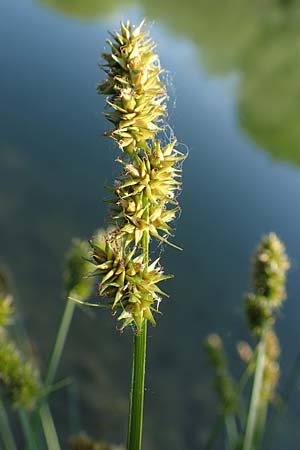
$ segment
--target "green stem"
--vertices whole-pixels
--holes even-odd
[[[51,412],[49,406],[47,402],[44,402],[41,406],[39,412],[42,425],[47,445],[48,450],[58,450],[60,449],[60,445],[57,434],[55,426]]]
[[[10,426],[9,419],[3,402],[0,398],[0,432],[3,443],[5,447],[5,450],[16,450],[17,448]]]
[[[255,372],[253,385],[250,403],[248,414],[245,434],[243,446],[243,450],[254,450],[253,444],[254,442],[255,430],[257,422],[257,415],[259,407],[261,389],[262,387],[263,376],[265,355],[265,333],[263,332],[259,343],[257,349],[256,367]]]
[[[225,424],[228,438],[228,442],[230,450],[232,450],[236,449],[236,447],[238,440],[238,433],[235,419],[233,415],[228,415],[226,416],[225,417]]]
[[[129,415],[127,446],[127,450],[140,450],[142,442],[143,421],[145,378],[146,350],[147,338],[147,320],[144,319],[141,332],[134,334],[132,372]],[[149,259],[149,231],[144,231],[142,242],[144,260],[144,264],[148,267]],[[145,220],[149,221],[149,210],[147,207],[147,201],[145,196],[144,203],[146,207],[145,216]]]
[[[147,321],[145,320],[140,334],[134,334],[134,345],[133,360],[132,375],[131,390],[130,403],[129,422],[128,431],[127,450],[140,450],[142,441],[143,414],[144,396],[145,369],[146,353],[147,325]]]
[[[33,429],[29,420],[27,412],[23,409],[20,408],[18,412],[19,412],[19,416],[22,428],[26,441],[28,450],[39,450],[35,438],[33,431]]]
[[[67,336],[73,316],[75,308],[75,303],[71,300],[66,300],[66,303],[57,334],[52,352],[50,358],[45,378],[44,385],[46,391],[54,382],[59,364],[61,359]],[[47,399],[42,399],[39,410],[39,414],[46,441],[48,446],[48,450],[60,450],[60,445],[55,426]]]
[[[246,422],[247,418],[246,409],[243,399],[243,394],[242,396],[245,387],[250,378],[251,374],[251,372],[248,366],[245,371],[243,373],[239,381],[237,388],[237,392],[239,400],[239,407],[237,417],[243,430],[246,426]]]
[[[37,429],[35,417],[37,413],[37,410],[35,410],[33,416],[33,420],[29,422],[28,414],[25,410],[19,411],[19,417],[24,435],[27,441],[27,446],[31,445],[30,449],[35,448],[41,449],[42,436],[41,435],[40,430]],[[32,355],[32,349],[30,343],[30,339],[27,332],[22,319],[20,315],[17,315],[14,324],[14,329],[17,341],[19,348],[23,351],[25,355]],[[17,297],[16,295],[14,301],[17,302]],[[29,441],[32,444],[28,444]]]
[[[268,408],[268,404],[266,401],[264,404],[260,406],[258,411],[257,418],[257,424],[255,432],[255,440],[254,442],[255,448],[259,449],[263,448],[262,446],[263,442],[264,434],[266,423]]]
[[[61,359],[62,354],[66,340],[67,334],[68,334],[75,308],[75,302],[71,300],[66,300],[66,304],[61,321],[58,331],[53,349],[51,355],[45,379],[45,389],[49,386],[54,382],[59,363]]]

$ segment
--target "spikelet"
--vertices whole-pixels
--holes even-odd
[[[280,376],[280,369],[278,361],[280,353],[280,348],[277,336],[272,328],[269,328],[265,334],[265,349],[262,384],[259,400],[260,404],[263,405],[274,400],[276,396],[276,390]],[[254,373],[256,366],[255,354],[247,342],[239,342],[237,348],[238,352],[241,359],[246,365],[249,373]]]
[[[246,313],[250,329],[254,334],[261,334],[264,327],[273,322],[273,310],[270,304],[266,298],[258,295],[252,294],[248,294],[246,297]]]
[[[285,284],[286,280],[286,273],[290,266],[290,264],[286,254],[284,245],[280,240],[275,233],[270,233],[264,237],[256,250],[253,260],[253,286],[258,295],[265,297],[270,304],[275,308],[278,308],[286,298]]]
[[[123,174],[118,181],[115,191],[116,197],[116,205],[113,216],[118,222],[121,232],[129,234],[129,237],[137,244],[141,239],[145,230],[150,233],[153,237],[164,241],[165,239],[160,235],[159,230],[164,234],[170,235],[172,230],[169,223],[173,221],[179,211],[179,207],[175,199],[175,194],[181,187],[181,170],[177,168],[180,163],[185,157],[182,153],[175,149],[176,141],[171,142],[162,148],[158,140],[151,146],[151,152],[142,151],[135,158],[135,162],[129,164],[119,160],[123,166]]]
[[[238,398],[237,394],[238,390],[235,382],[229,371],[226,356],[221,338],[216,334],[211,334],[206,338],[205,347],[211,364],[215,371],[215,389],[218,395],[223,413],[226,414],[236,411],[238,406]]]
[[[275,332],[271,327],[266,333],[265,337],[266,347],[266,354],[269,359],[273,361],[277,361],[279,357],[281,352],[278,338]]]
[[[262,389],[260,397],[260,402],[265,403],[274,400],[277,386],[279,381],[280,375],[280,368],[278,360],[280,353],[280,347],[278,339],[273,329],[269,329],[266,333],[265,339],[266,341],[266,349],[264,363],[263,379],[262,384]]]
[[[248,343],[244,341],[240,341],[237,345],[237,351],[240,358],[246,365],[249,365],[253,360],[253,351],[251,347]]]
[[[95,264],[95,269],[94,274],[100,275],[102,279],[99,285],[99,295],[108,298],[110,306],[114,312],[121,310],[118,320],[124,320],[121,330],[133,321],[140,330],[144,317],[155,326],[155,320],[152,313],[154,310],[155,303],[158,306],[161,300],[161,295],[166,295],[156,284],[171,277],[164,275],[159,265],[159,260],[154,261],[151,265],[145,265],[143,261],[143,254],[134,257],[135,249],[131,250],[126,246],[125,237],[121,238],[112,232],[108,234],[99,233],[91,240],[92,254],[92,258]]]

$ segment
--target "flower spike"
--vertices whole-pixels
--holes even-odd
[[[253,272],[252,274],[254,293],[248,294],[246,298],[246,311],[250,328],[255,334],[260,334],[264,328],[273,323],[275,319],[275,313],[280,307],[286,296],[285,286],[287,269],[288,271],[290,264],[285,249],[284,245],[280,240],[275,233],[271,233],[263,237],[254,254],[253,259]]]
[[[108,42],[111,51],[103,54],[106,80],[98,86],[98,92],[107,95],[107,110],[104,115],[115,127],[106,134],[117,143],[121,153],[117,160],[123,170],[110,191],[113,193],[111,214],[114,222],[114,228],[106,233],[96,236],[91,242],[95,274],[100,277],[99,295],[107,299],[113,313],[120,312],[118,319],[124,321],[121,329],[133,323],[139,332],[145,319],[155,324],[153,313],[161,301],[162,292],[157,283],[171,277],[164,274],[157,259],[152,265],[143,243],[153,238],[179,249],[180,248],[168,240],[173,231],[171,223],[180,210],[176,198],[181,186],[181,171],[180,167],[185,156],[176,149],[176,138],[164,145],[157,136],[159,131],[163,129],[166,112],[166,88],[160,77],[162,72],[158,56],[154,51],[155,46],[144,27],[144,20],[135,29],[128,20],[125,24],[121,21],[120,30],[114,32]]]

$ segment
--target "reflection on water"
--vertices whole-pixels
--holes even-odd
[[[209,0],[189,0],[182,2],[149,0],[139,3],[147,17],[157,20],[170,28],[173,32],[189,39],[197,45],[208,66],[213,73],[222,74],[237,72],[240,78],[238,94],[239,116],[242,125],[256,143],[271,154],[273,158],[300,165],[300,128],[297,123],[300,112],[300,61],[299,57],[300,45],[300,3],[292,0],[268,0],[264,2],[247,0],[226,0],[220,8],[220,3]],[[93,18],[103,16],[133,2],[116,0],[112,2],[89,0],[39,0],[44,4],[64,13],[82,18]]]
[[[68,0],[38,1],[4,0],[0,17],[1,93],[0,114],[0,257],[11,269],[17,284],[27,324],[45,360],[62,306],[60,301],[62,260],[72,236],[89,237],[97,227],[102,226],[106,209],[101,200],[104,194],[103,186],[111,183],[116,153],[101,134],[107,126],[101,115],[105,102],[95,94],[95,86],[101,77],[96,64],[109,28],[116,25],[120,16],[138,19],[145,15],[157,22],[152,28],[164,66],[174,75],[177,106],[170,119],[180,140],[188,145],[190,153],[184,168],[184,189],[181,200],[183,210],[176,235],[177,244],[184,246],[184,252],[178,253],[168,247],[161,255],[167,271],[177,275],[165,288],[172,296],[162,306],[163,314],[155,330],[150,329],[146,410],[145,450],[195,450],[201,448],[215,413],[214,399],[209,388],[210,376],[201,348],[201,341],[208,332],[217,331],[224,334],[227,348],[246,333],[240,299],[248,288],[248,260],[253,247],[263,233],[274,229],[286,243],[294,265],[290,273],[289,298],[279,329],[283,350],[283,363],[286,371],[291,364],[300,341],[298,315],[300,242],[299,171],[273,161],[258,150],[255,142],[278,159],[298,163],[299,134],[296,125],[298,108],[298,2],[291,2],[227,0],[224,9],[211,0],[144,2],[139,9],[129,9],[135,3]],[[130,363],[129,354],[130,334],[119,335],[114,329],[114,322],[108,314],[78,309],[66,351],[61,375],[72,374],[78,380],[80,419],[83,427],[97,436],[118,441],[125,435]],[[300,403],[298,394],[276,449],[299,447],[300,437],[297,416]],[[65,407],[67,393],[61,390],[53,399],[61,430],[68,434],[68,419]],[[83,18],[106,17],[99,21],[73,20],[75,16]],[[58,15],[55,10],[71,16]]]

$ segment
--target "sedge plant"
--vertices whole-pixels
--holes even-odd
[[[19,418],[23,434],[27,445],[30,450],[38,449],[30,421],[31,413],[41,393],[41,388],[38,371],[33,359],[28,357],[13,335],[12,331],[14,323],[15,310],[12,296],[7,279],[3,273],[0,273],[0,389],[0,436],[5,450],[16,450],[17,448],[13,432],[10,424],[10,420],[7,405],[11,405],[18,413]]]
[[[95,267],[94,274],[99,277],[99,294],[120,323],[121,331],[130,326],[133,331],[133,355],[127,450],[140,450],[142,441],[143,412],[147,334],[147,323],[156,324],[155,316],[164,293],[159,286],[160,282],[172,276],[164,274],[158,258],[152,260],[149,253],[150,241],[155,240],[177,247],[170,239],[172,235],[172,228],[170,224],[180,210],[175,194],[181,189],[181,163],[185,157],[177,148],[176,139],[166,142],[162,138],[165,124],[167,94],[165,85],[161,80],[162,71],[158,56],[155,52],[155,45],[144,28],[144,20],[135,29],[129,21],[120,25],[120,30],[113,32],[107,42],[111,50],[103,55],[104,64],[102,68],[106,74],[106,79],[98,87],[98,92],[106,95],[107,109],[104,116],[112,123],[112,129],[105,134],[116,143],[119,150],[117,161],[121,169],[120,175],[111,190],[111,226],[106,233],[99,233],[91,240],[92,258]]]
[[[75,239],[66,259],[65,272],[65,306],[45,374],[41,373],[32,359],[24,352],[21,343],[10,335],[14,320],[14,306],[4,277],[0,276],[0,438],[4,450],[18,450],[10,420],[10,406],[17,408],[26,450],[60,450],[61,446],[49,405],[49,394],[56,389],[57,373],[77,303],[95,305],[88,302],[95,276],[98,282],[98,293],[103,300],[96,305],[108,307],[117,319],[121,331],[129,327],[133,333],[133,355],[127,443],[127,450],[141,450],[142,441],[147,334],[148,321],[154,326],[162,298],[168,295],[160,288],[159,283],[173,276],[164,273],[159,258],[152,258],[156,243],[164,243],[179,249],[172,241],[173,230],[171,223],[180,210],[177,195],[181,188],[181,165],[186,156],[178,150],[176,139],[167,140],[164,133],[167,110],[167,94],[155,45],[142,24],[134,28],[130,22],[121,23],[119,31],[115,31],[108,40],[110,51],[103,54],[105,79],[98,87],[98,92],[106,95],[107,107],[105,115],[113,127],[105,134],[115,142],[119,152],[116,160],[121,168],[120,173],[111,189],[110,210],[111,222],[108,229],[96,232],[89,243]],[[246,368],[240,380],[236,382],[230,371],[228,361],[221,338],[216,333],[207,337],[206,346],[210,361],[215,371],[215,386],[220,402],[219,418],[205,450],[211,449],[216,437],[224,423],[230,450],[261,450],[269,405],[276,397],[276,389],[280,374],[279,362],[280,348],[274,328],[277,313],[286,297],[285,284],[289,264],[284,245],[273,232],[262,239],[253,256],[252,292],[245,297],[246,312],[249,328],[254,340],[253,347],[243,341],[237,345],[238,353]],[[122,450],[107,444],[96,441],[81,433],[70,440],[72,450]],[[250,390],[250,399],[244,403],[243,398]]]
[[[49,395],[55,387],[56,377],[74,312],[76,303],[89,304],[87,300],[92,290],[91,261],[94,266],[93,275],[100,277],[99,294],[106,299],[105,304],[117,315],[121,331],[130,326],[133,331],[133,362],[127,446],[127,450],[140,450],[142,441],[143,410],[147,332],[147,321],[154,325],[162,297],[167,295],[157,284],[173,276],[164,274],[159,258],[153,259],[149,256],[150,242],[156,240],[178,248],[170,239],[173,230],[170,224],[180,210],[176,197],[181,187],[181,164],[185,157],[178,149],[175,137],[168,141],[164,136],[167,94],[165,85],[161,80],[162,69],[152,41],[147,31],[143,31],[144,20],[138,27],[134,28],[129,22],[121,24],[120,32],[116,31],[108,41],[111,51],[103,55],[105,62],[103,67],[107,77],[98,87],[98,92],[106,95],[108,108],[105,114],[114,127],[106,134],[116,142],[120,151],[117,161],[121,167],[121,172],[112,189],[111,211],[112,223],[109,229],[96,233],[90,242],[92,250],[91,258],[87,257],[87,243],[78,240],[74,241],[66,260],[65,283],[66,303],[44,377],[38,370],[35,379],[29,362],[23,362],[18,350],[3,331],[0,337],[2,341],[0,360],[0,372],[2,383],[9,393],[11,403],[28,400],[35,401],[29,418],[24,409],[20,409],[20,420],[27,443],[27,450],[60,450],[60,444],[48,400]],[[0,403],[0,431],[7,450],[16,450],[5,405]],[[111,448],[83,436],[73,439],[72,446],[77,449]],[[5,298],[0,307],[0,326],[3,327],[10,308],[10,301]],[[4,357],[8,355],[12,361],[9,365]],[[5,379],[5,373],[11,369]]]
[[[48,363],[43,385],[45,391],[48,391],[56,380],[57,371],[61,360],[74,313],[76,302],[81,303],[86,302],[92,291],[93,286],[92,279],[88,276],[91,266],[87,259],[89,254],[89,246],[85,241],[74,238],[65,259],[64,283],[65,305],[57,331],[54,343]],[[48,449],[49,450],[60,450],[60,443],[47,399],[44,395],[39,404],[38,413],[42,426]]]
[[[10,425],[10,408],[16,409],[18,413],[22,432],[25,439],[27,450],[60,450],[61,446],[58,437],[55,423],[50,410],[49,401],[49,395],[60,386],[56,379],[58,366],[61,360],[66,340],[68,334],[76,303],[73,301],[82,302],[87,300],[93,288],[93,280],[88,276],[92,265],[87,261],[89,254],[89,246],[87,242],[78,239],[74,239],[65,261],[64,281],[65,289],[65,308],[57,332],[53,348],[44,377],[32,358],[28,358],[25,349],[31,346],[25,331],[15,318],[16,313],[12,295],[9,290],[7,278],[4,274],[0,273],[0,387],[1,391],[0,402],[0,438],[5,450],[17,450],[14,433]]]
[[[225,351],[221,339],[218,335],[210,335],[207,339],[205,345],[212,365],[215,371],[215,387],[220,403],[220,418],[219,423],[225,423],[228,446],[231,450],[262,450],[269,404],[276,399],[276,389],[280,375],[280,369],[278,361],[280,353],[280,346],[274,328],[277,313],[286,297],[285,287],[287,270],[289,269],[289,261],[283,244],[274,232],[263,237],[253,255],[252,270],[252,281],[253,291],[246,296],[245,306],[248,325],[254,340],[254,348],[245,342],[240,342],[237,347],[238,354],[245,365],[245,370],[239,382],[235,381],[229,370]],[[212,448],[213,443],[222,427],[217,427],[209,440],[206,449]],[[250,399],[244,402],[244,393],[250,392],[245,388],[247,384],[251,384],[250,393]]]

